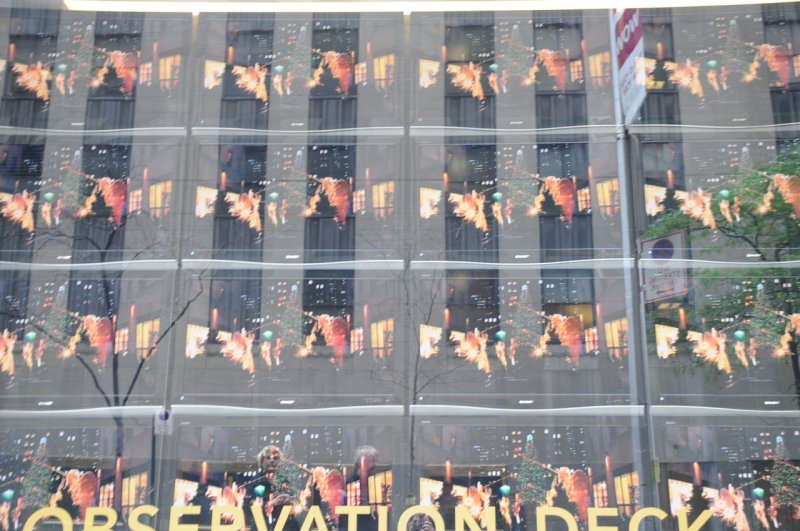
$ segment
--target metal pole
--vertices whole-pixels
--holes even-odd
[[[650,418],[650,408],[647,363],[647,339],[644,327],[645,321],[639,274],[639,255],[636,236],[633,177],[631,172],[630,145],[631,139],[626,126],[621,97],[615,35],[615,13],[612,8],[609,12],[609,37],[611,49],[617,163],[619,178],[621,227],[622,231],[622,250],[625,264],[623,268],[626,315],[628,326],[628,379],[630,383],[631,404],[642,406],[642,415],[631,419],[634,450],[632,458],[635,470],[639,471],[640,506],[655,506],[657,501],[657,487],[654,483],[654,453],[652,444],[654,440]],[[654,530],[656,524],[647,522]]]

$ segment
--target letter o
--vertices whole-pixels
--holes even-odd
[[[58,508],[45,507],[37,510],[28,518],[23,527],[23,531],[34,531],[36,524],[40,521],[49,518],[55,518],[60,521],[63,531],[73,531],[73,525],[71,517],[64,509]]]
[[[401,515],[398,521],[397,528],[398,530],[402,530],[406,529],[411,517],[417,514],[423,514],[431,518],[434,524],[435,531],[445,531],[445,523],[440,513],[433,507],[418,505],[407,508]]]

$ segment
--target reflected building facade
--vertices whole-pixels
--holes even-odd
[[[91,507],[114,507],[124,520],[140,504],[161,509],[152,526],[166,530],[170,506],[201,507],[192,524],[209,524],[213,506],[246,509],[245,528],[274,527],[283,507],[292,506],[291,526],[299,527],[314,504],[330,529],[348,529],[336,506],[369,505],[357,528],[376,529],[383,510],[394,523],[408,505],[434,506],[453,530],[456,506],[468,509],[483,529],[534,530],[538,506],[566,509],[587,530],[591,508],[616,508],[614,523],[622,528],[641,507],[660,507],[667,515],[660,527],[677,530],[679,514],[713,513],[708,529],[800,529],[800,361],[800,300],[796,284],[800,228],[800,149],[797,145],[800,5],[795,3],[706,8],[641,9],[647,98],[631,124],[620,123],[607,10],[353,13],[129,13],[76,11],[47,4],[0,9],[0,385],[0,528],[17,530],[40,507],[61,508],[79,525]]]

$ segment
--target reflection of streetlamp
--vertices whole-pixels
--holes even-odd
[[[703,479],[702,478],[702,470],[701,466],[699,462],[695,461],[692,466],[693,468],[693,481],[694,485],[698,486],[702,486]]]
[[[119,454],[116,459],[115,467],[113,501],[114,499],[114,508],[118,510],[121,509],[122,501],[123,466],[123,457]]]
[[[608,502],[608,506],[612,507],[616,506],[617,499],[616,494],[616,487],[613,472],[613,464],[610,455],[605,455],[605,472],[607,488]]]
[[[99,505],[103,495],[102,490],[103,492],[102,483],[102,467],[99,465],[96,474],[96,482],[97,486],[98,486],[96,490],[94,503],[96,506]]]
[[[589,487],[590,485],[589,494],[590,504],[595,505],[594,486],[593,471],[591,466],[587,468],[587,472]]]
[[[208,482],[208,465],[207,461],[203,461],[201,465],[200,479],[199,483],[202,484],[207,484]]]

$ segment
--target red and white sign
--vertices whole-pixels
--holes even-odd
[[[682,232],[676,232],[642,242],[643,275],[644,289],[644,299],[646,303],[688,294],[687,270],[683,262],[684,256],[684,240]]]
[[[646,75],[644,67],[644,48],[642,24],[639,9],[613,10],[614,22],[614,36],[613,43],[618,71],[618,80],[624,120],[626,125],[631,123],[646,97]]]

